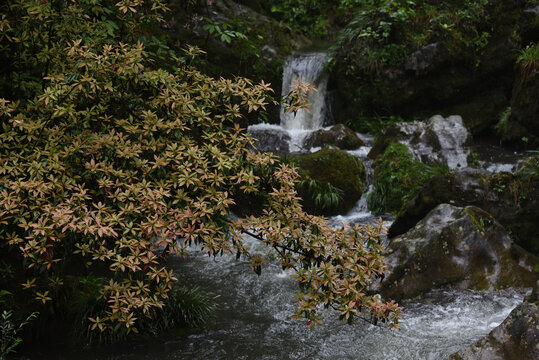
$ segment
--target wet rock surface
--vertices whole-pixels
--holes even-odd
[[[282,154],[290,152],[289,143],[291,139],[290,135],[284,130],[277,127],[269,128],[262,128],[250,127],[248,131],[255,140],[254,145],[255,143],[256,150],[262,152],[274,152],[278,154]]]
[[[353,150],[365,145],[363,141],[356,135],[354,131],[342,124],[332,126],[330,129],[321,129],[309,134],[304,141],[304,148],[322,147],[328,145],[334,146],[344,150]]]
[[[405,209],[398,216],[387,233],[390,238],[404,233],[410,229],[433,209],[440,204],[447,203],[457,206],[475,205],[491,213],[510,233],[513,239],[528,251],[539,254],[539,234],[537,221],[539,217],[539,177],[529,173],[529,167],[523,166],[517,174],[505,173],[492,174],[484,170],[472,169],[459,170],[448,174],[436,176],[407,204]],[[533,164],[532,159],[528,163]]]
[[[474,344],[457,352],[449,358],[453,360],[528,360],[539,359],[539,303],[525,302],[516,307],[504,322]]]
[[[393,239],[389,245],[389,253],[386,259],[390,273],[376,289],[385,297],[399,300],[416,296],[431,289],[449,285],[461,289],[496,289],[510,287],[532,287],[538,277],[532,270],[538,258],[514,244],[503,227],[489,214],[482,209],[472,206],[462,208],[442,203],[433,210],[410,231]]]
[[[399,142],[408,146],[410,152],[415,159],[430,165],[445,165],[452,169],[464,167],[468,165],[468,158],[470,151],[466,146],[470,139],[470,135],[464,126],[461,116],[450,116],[446,118],[437,115],[424,122],[416,121],[395,123],[389,126],[378,138],[369,154],[369,158],[374,159],[383,154],[389,145],[395,142]]]

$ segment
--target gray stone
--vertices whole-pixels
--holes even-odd
[[[344,150],[353,150],[365,145],[363,141],[358,137],[356,133],[349,128],[342,124],[338,124],[328,129],[320,129],[308,135],[303,142],[303,148],[308,149],[315,147],[323,147],[327,145],[332,145]]]
[[[513,239],[521,246],[535,254],[539,254],[539,193],[539,178],[533,170],[537,160],[532,158],[522,162],[518,174],[505,173],[491,174],[485,170],[471,169],[458,170],[448,174],[437,176],[425,185],[415,198],[413,198],[399,214],[388,231],[388,236],[393,237],[405,233],[439,204],[448,203],[458,206],[474,205],[482,208],[494,216],[507,230],[511,231]]]
[[[279,128],[275,126],[276,127],[263,127],[261,128],[251,127],[247,130],[255,140],[256,151],[265,152],[274,152],[280,154],[289,152],[289,143],[291,139],[290,135],[286,131]]]
[[[376,290],[385,297],[398,300],[413,297],[431,289],[449,285],[461,289],[497,289],[511,287],[533,287],[537,278],[532,267],[538,262],[538,258],[514,244],[503,227],[488,213],[481,209],[473,206],[462,208],[446,204],[441,204],[433,210],[410,231],[393,239],[389,245],[389,253],[386,258],[389,273]]]
[[[406,71],[413,71],[417,74],[424,74],[432,70],[435,66],[435,61],[440,47],[440,43],[433,43],[427,45],[421,49],[413,53],[406,58],[405,62],[404,67]]]
[[[445,165],[452,169],[466,167],[468,164],[468,158],[470,154],[470,150],[466,146],[470,139],[470,136],[460,116],[455,115],[445,118],[439,115],[435,115],[425,122],[416,121],[395,123],[389,126],[378,138],[368,156],[373,159],[384,153],[388,146],[394,142],[399,142],[407,145],[414,159],[425,163],[429,165]]]
[[[489,334],[470,346],[459,351],[451,356],[450,359],[455,360],[528,360],[539,359],[539,307],[537,303],[525,302],[515,308],[504,322],[493,330]]]

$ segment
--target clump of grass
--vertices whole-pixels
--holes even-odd
[[[526,79],[538,70],[539,70],[539,45],[537,44],[531,43],[524,49],[520,52],[520,55],[517,60],[517,64],[519,64],[521,68],[523,79]]]

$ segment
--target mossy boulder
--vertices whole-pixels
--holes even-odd
[[[373,191],[369,194],[368,203],[369,209],[376,213],[396,213],[402,208],[404,204],[415,196],[430,179],[436,175],[448,171],[443,167],[432,167],[413,159],[406,145],[397,142],[390,145],[382,155],[374,163],[374,178]]]
[[[531,302],[524,302],[518,305],[502,323],[487,335],[468,347],[467,347],[450,356],[450,360],[474,360],[478,359],[501,360],[508,360],[539,359],[539,304]]]
[[[311,154],[300,157],[296,160],[300,171],[306,181],[313,180],[317,183],[322,192],[328,190],[328,184],[340,190],[340,200],[336,206],[323,207],[321,203],[317,204],[316,197],[318,195],[309,190],[309,186],[300,187],[299,192],[303,199],[303,205],[305,210],[311,213],[325,215],[327,216],[347,213],[361,197],[364,190],[364,182],[366,178],[366,171],[364,166],[360,160],[344,151],[331,147],[326,147],[321,150]]]
[[[337,124],[328,129],[320,129],[308,135],[303,143],[303,147],[307,149],[315,147],[323,147],[329,145],[337,147],[344,150],[353,150],[365,145],[364,143],[357,135],[354,131],[342,124]]]
[[[467,146],[471,138],[469,133],[463,124],[463,119],[459,116],[450,116],[446,118],[439,115],[431,116],[427,121],[399,122],[390,125],[380,134],[368,155],[370,159],[375,159],[386,151],[390,145],[397,142],[406,145],[414,159],[432,166],[443,165],[453,169],[467,166],[470,154],[470,150]]]
[[[405,233],[439,204],[448,203],[458,206],[474,205],[482,208],[492,214],[510,233],[515,242],[532,253],[539,255],[539,197],[539,176],[537,170],[528,170],[537,163],[530,160],[528,167],[524,166],[517,174],[505,173],[492,174],[484,170],[472,169],[465,169],[433,177],[406,206],[398,215],[388,232],[389,238]]]
[[[397,300],[412,297],[432,289],[450,285],[460,289],[498,289],[510,287],[533,287],[538,277],[533,268],[539,259],[512,242],[506,231],[490,214],[479,208],[472,206],[462,208],[443,203],[434,209],[410,231],[393,239],[389,245],[389,253],[386,258],[390,273],[380,285],[379,290],[383,296]]]

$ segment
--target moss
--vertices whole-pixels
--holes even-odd
[[[327,187],[327,183],[343,191],[342,202],[338,205],[323,211],[315,206],[313,197],[304,191],[299,191],[304,200],[304,206],[309,212],[320,213],[327,215],[340,213],[344,213],[350,210],[361,196],[364,189],[364,183],[366,176],[366,172],[364,166],[359,159],[341,150],[331,147],[327,147],[317,152],[297,159],[297,162],[304,179],[313,179],[323,187]]]
[[[432,177],[447,172],[447,169],[442,167],[432,167],[414,160],[405,145],[400,143],[393,143],[387,149],[382,156],[377,159],[374,164],[375,172],[375,177],[373,190],[368,199],[369,210],[379,213],[387,212],[396,213],[400,211],[404,204],[411,200]]]
[[[483,234],[484,234],[486,227],[490,226],[490,225],[494,224],[495,220],[489,213],[479,208],[475,207],[468,207],[464,210],[470,217],[474,226]]]

